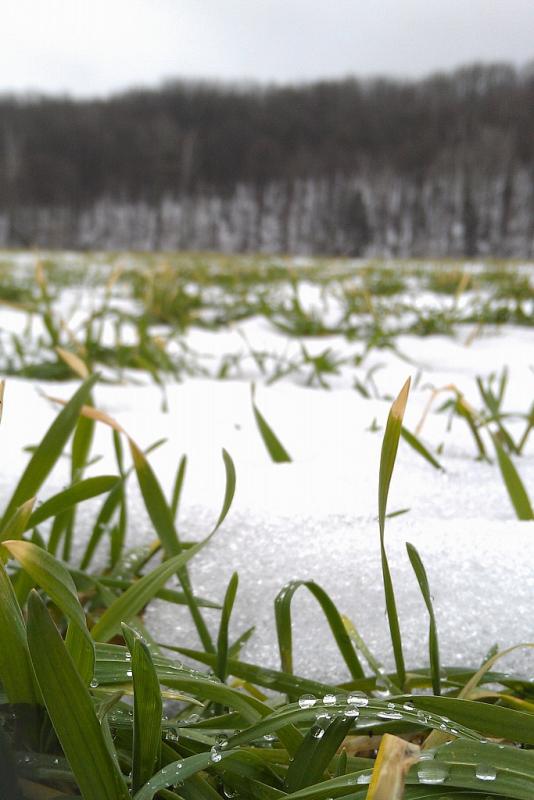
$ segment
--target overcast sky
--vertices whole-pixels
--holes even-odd
[[[0,0],[0,91],[35,90],[48,93],[66,92],[79,96],[103,95],[134,85],[156,85],[167,77],[185,77],[289,82],[336,76],[386,74],[411,78],[474,61],[510,61],[519,65],[534,59],[534,0]]]

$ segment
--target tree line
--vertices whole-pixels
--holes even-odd
[[[499,64],[471,66],[417,81],[347,79],[286,86],[228,85],[172,81],[155,90],[137,89],[104,99],[76,100],[65,97],[8,96],[0,97],[0,241],[1,245],[96,248],[199,249],[318,253],[344,255],[496,255],[526,257],[534,255],[534,69]]]

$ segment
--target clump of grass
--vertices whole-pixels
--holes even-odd
[[[409,544],[409,556],[427,609],[428,655],[417,670],[405,668],[401,621],[398,616],[386,549],[387,500],[408,396],[408,383],[393,403],[384,434],[379,480],[379,528],[386,602],[396,671],[386,674],[355,629],[320,586],[304,579],[282,588],[274,606],[282,666],[277,671],[243,661],[239,652],[250,631],[231,642],[227,634],[238,587],[238,576],[232,576],[223,604],[216,638],[204,623],[202,608],[217,605],[194,594],[187,565],[217,532],[230,508],[237,477],[229,454],[222,453],[227,482],[220,515],[209,537],[194,543],[180,541],[174,521],[185,472],[185,460],[180,461],[171,502],[166,499],[147,458],[118,423],[90,405],[95,378],[88,377],[61,411],[32,456],[0,520],[0,784],[5,800],[74,797],[96,800],[219,798],[313,800],[388,800],[461,797],[527,800],[534,784],[534,742],[533,683],[496,670],[497,654],[480,670],[469,664],[440,670],[438,630],[428,579],[418,552]],[[113,571],[94,573],[58,558],[52,543],[69,518],[71,536],[77,536],[73,512],[78,504],[100,493],[105,499],[96,524],[129,516],[120,510],[126,499],[124,484],[130,474],[136,475],[153,529],[155,544],[128,553],[127,527],[118,535],[107,525]],[[292,656],[292,599],[300,587],[312,593],[327,621],[347,668],[347,680],[334,686],[294,674]],[[156,643],[142,624],[144,609],[156,597],[187,606],[197,628],[202,649]],[[117,459],[117,475],[84,480],[94,424],[106,424],[112,431]],[[72,436],[72,483],[34,511],[34,500]],[[184,665],[174,654],[196,661],[199,670]],[[51,525],[51,536],[40,533],[46,519]],[[170,579],[178,579],[179,589],[165,588]],[[267,440],[275,447],[271,428]]]

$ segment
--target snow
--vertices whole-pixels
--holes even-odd
[[[191,379],[167,387],[169,413],[161,412],[161,391],[155,386],[97,386],[96,405],[116,418],[143,448],[163,436],[168,442],[149,457],[168,497],[181,453],[188,454],[188,466],[178,526],[184,539],[206,536],[217,518],[224,491],[224,472],[220,451],[224,446],[235,461],[238,484],[234,505],[222,529],[190,566],[196,593],[221,601],[232,571],[239,571],[240,586],[232,624],[233,637],[255,623],[257,631],[242,655],[245,660],[278,667],[272,603],[278,591],[291,579],[314,579],[329,592],[342,613],[349,615],[377,657],[392,666],[381,582],[377,514],[377,485],[381,438],[390,403],[383,399],[363,399],[352,387],[355,370],[344,366],[331,380],[331,390],[305,388],[300,377],[264,386],[250,363],[239,381]],[[446,415],[436,412],[446,393],[433,404],[421,437],[433,451],[442,442],[440,460],[447,471],[439,473],[402,441],[390,491],[389,511],[409,508],[408,512],[387,522],[386,539],[409,668],[427,663],[428,617],[405,550],[407,540],[417,546],[427,569],[437,617],[443,664],[479,664],[495,642],[502,648],[532,639],[531,607],[534,596],[534,523],[517,521],[497,466],[475,461],[476,452],[466,424],[456,418],[448,432]],[[405,425],[414,431],[433,388],[455,384],[475,407],[480,405],[475,380],[509,367],[510,380],[505,399],[506,411],[527,412],[534,396],[534,329],[507,327],[483,330],[468,347],[465,343],[472,328],[459,329],[455,337],[399,337],[397,344],[402,357],[388,350],[372,351],[357,373],[361,379],[370,368],[381,365],[374,377],[381,394],[396,395],[407,376],[417,377],[409,401]],[[0,437],[3,458],[0,464],[0,496],[4,502],[28,458],[22,447],[39,442],[58,409],[38,392],[68,398],[77,383],[40,384],[10,377],[7,383]],[[296,672],[329,681],[349,679],[318,607],[301,589],[294,603]],[[188,345],[212,357],[247,350],[239,330],[256,349],[285,351],[289,343],[262,320],[252,319],[222,334],[193,330],[187,337]],[[157,640],[194,648],[198,643],[185,609],[155,601],[145,619]],[[258,380],[256,403],[294,460],[288,464],[272,464],[256,427],[250,401],[250,379]],[[134,479],[130,480],[130,546],[154,538]],[[104,457],[87,474],[115,473],[109,430],[100,425],[93,450]],[[305,340],[310,353],[330,348],[343,355],[361,352],[361,343],[347,344],[340,336]],[[534,439],[516,464],[530,496],[534,498]],[[526,650],[503,659],[503,666],[534,676],[534,656]],[[61,460],[42,492],[42,500],[68,481],[68,460]],[[74,547],[78,558],[96,506],[93,502],[80,511],[80,536]],[[218,612],[205,612],[215,632]],[[2,311],[3,328],[15,312]]]

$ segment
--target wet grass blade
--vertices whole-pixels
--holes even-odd
[[[129,794],[123,777],[109,751],[95,713],[92,700],[59,633],[39,596],[33,591],[29,597],[27,632],[29,649],[35,674],[51,721],[81,792],[84,800],[128,800]]]
[[[148,647],[134,631],[123,626],[123,632],[131,653],[131,661],[134,695],[133,744],[132,789],[135,792],[150,779],[159,766],[161,750],[161,733],[162,701],[158,677]]]
[[[429,630],[429,655],[432,684],[432,688],[435,695],[441,695],[440,670],[440,663],[439,648],[436,622],[428,580],[425,568],[418,552],[412,544],[406,543],[407,552],[419,584],[424,601],[428,611],[430,621]]]
[[[378,507],[382,569],[386,606],[395,661],[399,683],[404,686],[406,675],[403,651],[395,597],[385,546],[384,536],[388,494],[394,467],[410,385],[410,379],[408,379],[390,409],[382,444],[379,475]]]
[[[496,452],[499,466],[507,491],[516,514],[519,520],[534,520],[534,514],[529,497],[518,473],[512,461],[495,436],[491,436]]]
[[[324,721],[320,717],[306,735],[289,766],[286,779],[286,788],[288,792],[293,792],[319,782],[322,778],[343,740],[353,724],[353,719],[344,715],[328,720],[326,730],[324,726]]]
[[[253,385],[251,391],[252,407],[256,423],[266,448],[272,460],[276,463],[292,462],[292,459],[258,408],[255,402],[255,388]]]
[[[66,444],[78,421],[80,410],[89,397],[92,388],[98,379],[96,375],[86,380],[59,413],[33,454],[5,510],[0,526],[2,528],[18,507],[31,498],[35,496],[63,451]]]

